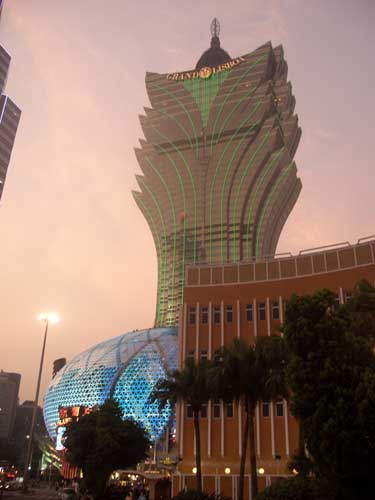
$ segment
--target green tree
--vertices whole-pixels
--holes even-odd
[[[196,486],[198,494],[202,494],[201,452],[200,428],[199,417],[203,405],[207,403],[210,394],[209,391],[207,377],[207,362],[196,363],[194,359],[186,359],[184,369],[168,372],[165,378],[159,379],[150,397],[151,402],[158,401],[161,409],[169,404],[174,407],[177,402],[183,402],[192,407],[195,435],[195,456],[197,472],[196,477]]]
[[[245,425],[243,433],[240,465],[239,500],[243,500],[244,492],[244,481],[247,446],[250,441],[250,467],[252,496],[256,496],[258,491],[256,457],[254,427],[255,410],[258,402],[263,401],[268,401],[287,396],[287,390],[285,382],[286,353],[283,340],[280,336],[272,336],[268,337],[259,337],[253,346],[237,338],[231,345],[216,352],[209,371],[211,395],[225,401],[241,401],[245,410]]]
[[[329,491],[329,487],[310,479],[299,477],[288,479],[279,479],[257,495],[256,500],[333,500],[333,496]]]
[[[364,331],[358,331],[359,323],[352,310],[359,312],[359,307],[349,306],[335,307],[335,296],[326,289],[303,297],[293,296],[287,306],[283,330],[290,357],[287,373],[287,378],[292,392],[291,409],[294,416],[300,421],[304,441],[303,446],[307,449],[316,477],[325,479],[333,485],[340,500],[345,498],[352,499],[373,498],[373,492],[368,490],[375,465],[375,428],[374,424],[375,396],[375,359],[369,336]]]
[[[352,330],[354,335],[364,337],[375,347],[375,289],[367,280],[360,280],[356,285],[354,289],[353,294],[347,305],[347,309],[350,315],[352,324]]]
[[[143,428],[134,420],[122,420],[122,411],[116,401],[109,399],[94,411],[67,427],[64,437],[64,445],[67,450],[66,459],[73,465],[82,469],[85,486],[96,498],[102,498],[106,483],[111,473],[115,470],[120,468],[124,469],[133,466],[146,457],[146,453],[149,443],[148,438]]]

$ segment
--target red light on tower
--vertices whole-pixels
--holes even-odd
[[[183,210],[180,214],[179,219],[180,217],[180,222],[183,223],[185,218],[185,214]]]

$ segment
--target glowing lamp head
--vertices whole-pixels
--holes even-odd
[[[258,474],[263,475],[265,472],[264,468],[262,467],[261,466],[258,470]]]
[[[39,314],[37,318],[39,321],[43,321],[54,324],[59,322],[60,320],[58,314],[55,312],[46,312]]]
[[[231,473],[231,469],[228,467],[227,466],[224,470],[225,474],[230,474]]]
[[[197,467],[193,467],[192,469],[192,473],[195,474],[197,473]]]

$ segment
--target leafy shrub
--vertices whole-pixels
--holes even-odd
[[[300,478],[283,479],[281,478],[275,482],[257,495],[256,500],[332,500],[333,496],[329,493],[323,491],[324,489],[316,480]]]
[[[216,493],[209,494],[203,491],[200,495],[197,491],[193,490],[182,490],[171,500],[230,500],[229,497],[224,496],[221,494],[214,494]]]

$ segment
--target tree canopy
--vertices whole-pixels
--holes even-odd
[[[304,443],[310,456],[313,469],[317,477],[326,479],[335,485],[338,499],[348,498],[353,499],[372,498],[372,493],[367,490],[375,465],[375,360],[372,345],[372,335],[363,330],[365,324],[370,325],[369,318],[365,321],[359,318],[358,314],[365,303],[364,299],[354,297],[353,302],[346,306],[337,307],[334,295],[326,289],[311,295],[292,297],[287,306],[283,330],[290,357],[287,372],[288,381],[292,392],[291,407],[292,413],[300,422]],[[367,308],[366,313],[372,312]]]
[[[67,450],[66,458],[73,465],[82,469],[86,488],[97,498],[101,497],[110,474],[117,469],[124,469],[134,466],[146,457],[146,451],[150,442],[143,428],[135,420],[122,420],[122,411],[116,401],[109,399],[95,410],[68,426],[64,435],[64,445]]]

